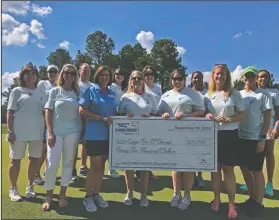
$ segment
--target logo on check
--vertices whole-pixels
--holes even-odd
[[[121,134],[139,135],[139,122],[135,121],[131,121],[127,122],[117,122],[115,126],[115,130],[114,128],[115,133],[119,134],[123,133]]]

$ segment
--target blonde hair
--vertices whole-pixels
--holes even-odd
[[[79,90],[78,77],[78,72],[76,67],[74,66],[76,65],[69,64],[65,64],[62,68],[59,74],[57,85],[60,86],[64,85],[65,82],[63,78],[64,69],[68,67],[69,68],[70,68],[74,69],[76,76],[75,74],[75,78],[72,84],[72,87],[76,94],[79,95],[80,89]]]
[[[208,95],[211,96],[216,90],[216,84],[214,80],[214,74],[217,68],[221,68],[224,72],[226,76],[226,78],[223,89],[224,93],[225,96],[229,97],[231,94],[233,90],[231,76],[230,72],[227,66],[227,65],[222,64],[218,64],[214,66],[212,70],[210,79],[208,89]]]
[[[144,77],[142,73],[143,72],[137,71],[139,70],[134,70],[130,75],[128,83],[128,86],[127,93],[131,93],[134,92],[134,89],[131,84],[132,79],[136,73],[141,74],[139,75],[143,78],[141,79],[144,79]],[[143,81],[143,83],[142,89],[145,93],[145,85]]]

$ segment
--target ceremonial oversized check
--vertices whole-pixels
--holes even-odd
[[[113,122],[110,128],[110,144],[109,161],[110,169],[133,170],[163,170],[186,171],[200,171],[217,172],[217,127],[214,121],[204,118],[189,118],[181,120],[157,118],[134,118],[130,119],[126,117],[113,117]]]

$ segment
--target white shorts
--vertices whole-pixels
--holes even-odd
[[[40,158],[42,153],[42,148],[43,140],[39,140],[37,141],[15,141],[13,144],[9,143],[10,147],[10,158],[13,159],[22,159],[25,157],[25,153],[27,145],[28,143],[28,156],[31,157],[36,158]]]

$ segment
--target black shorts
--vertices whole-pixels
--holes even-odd
[[[86,148],[87,152],[87,156],[107,156],[109,153],[109,141],[107,140],[86,140],[85,143]]]
[[[218,131],[218,162],[221,164],[230,166],[234,166],[238,165],[238,155],[239,149],[238,151],[239,146],[239,142],[238,129],[234,130],[226,130]]]
[[[249,171],[262,171],[265,157],[266,153],[266,146],[263,152],[257,153],[257,148],[258,140],[252,140],[244,139],[240,139],[240,144],[241,150],[239,154],[239,166],[243,167],[247,167]]]

